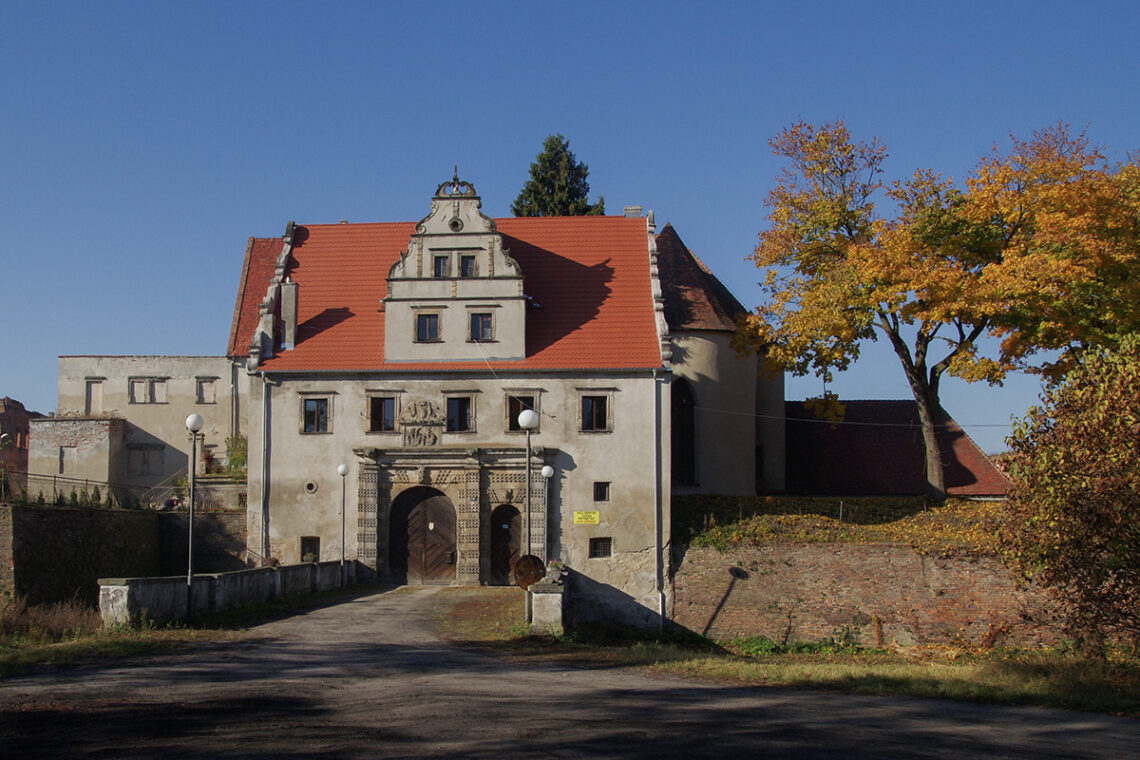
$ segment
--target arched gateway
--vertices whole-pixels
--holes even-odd
[[[456,581],[456,512],[450,500],[440,491],[429,487],[417,486],[403,492],[393,501],[391,514],[389,564],[393,582],[417,585],[446,584]]]

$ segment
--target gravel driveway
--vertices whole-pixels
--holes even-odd
[[[376,758],[399,757],[514,758],[746,758],[1140,758],[1140,721],[1050,710],[996,707],[923,700],[853,696],[760,687],[728,687],[693,681],[650,677],[625,668],[582,668],[508,661],[490,652],[440,641],[431,628],[442,595],[430,586],[367,596],[255,627],[242,641],[191,647],[177,653],[0,680],[0,758]]]

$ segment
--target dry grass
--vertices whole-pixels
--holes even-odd
[[[754,509],[767,511],[737,517],[709,514],[704,527],[689,536],[693,545],[713,547],[721,551],[773,542],[814,543],[827,542],[858,543],[888,542],[909,544],[922,553],[944,556],[967,554],[996,554],[998,550],[996,539],[1005,506],[999,502],[978,502],[951,500],[937,507],[901,504],[892,509],[889,504],[868,503],[845,505],[844,518],[839,520],[837,508],[838,500],[756,499],[750,503]],[[819,514],[830,510],[833,515]]]
[[[522,625],[522,594],[516,589],[481,589],[476,592],[449,589],[457,601],[439,617],[440,631],[452,639],[477,643],[520,661],[555,662],[583,667],[645,667],[655,672],[725,683],[819,689],[851,693],[906,696],[1001,704],[1046,706],[1140,717],[1140,655],[1117,649],[1107,661],[1090,661],[1065,650],[992,650],[939,646],[869,650],[833,645],[804,645],[776,654],[745,656],[739,642],[715,642],[690,634],[648,640],[625,631],[589,631],[559,638],[527,636]]]

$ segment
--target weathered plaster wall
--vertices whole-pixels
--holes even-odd
[[[229,358],[216,356],[64,356],[59,358],[59,416],[120,417],[129,421],[124,445],[127,451],[118,479],[141,485],[154,485],[184,470],[189,459],[190,444],[184,421],[189,414],[198,412],[204,419],[204,446],[221,459],[226,451],[225,439],[236,433],[244,433],[245,399],[248,393],[249,377],[244,371],[237,371]],[[160,387],[151,396],[132,397],[131,380],[154,380]],[[210,390],[204,398],[199,398],[199,381],[207,382]],[[145,466],[141,464],[143,450],[149,452]]]
[[[382,478],[391,478],[402,457],[412,460],[442,453],[461,459],[477,449],[497,450],[503,477],[514,482],[510,469],[522,470],[525,433],[507,430],[507,396],[537,396],[542,424],[531,440],[536,450],[534,473],[545,463],[555,468],[551,482],[535,481],[534,501],[548,497],[547,536],[536,535],[534,553],[569,564],[601,587],[621,588],[631,606],[657,610],[660,603],[655,587],[655,484],[659,473],[668,473],[667,452],[658,452],[653,444],[658,417],[668,441],[668,386],[645,373],[610,376],[535,374],[520,377],[462,376],[428,378],[388,373],[380,377],[352,376],[273,380],[269,398],[268,498],[269,555],[289,564],[299,560],[301,536],[320,536],[321,559],[339,558],[341,485],[336,465],[348,464],[346,555],[351,559],[383,564],[388,546],[381,545],[385,526],[366,525],[371,518],[361,510],[362,470],[372,455],[361,458],[356,451],[383,451]],[[368,433],[367,399],[370,392],[398,394],[400,410],[425,400],[441,406],[450,393],[468,393],[474,400],[474,430],[465,434],[441,432],[432,445],[405,448],[402,426],[392,433]],[[261,554],[263,481],[262,414],[263,404],[261,379],[255,379],[251,392],[249,526],[252,550]],[[441,469],[428,466],[398,475],[391,494],[419,483],[440,489],[459,510],[472,496],[457,462]],[[608,395],[613,422],[609,432],[580,431],[581,395]],[[494,507],[509,502],[524,511],[524,489],[501,482],[479,492],[479,519],[486,524]],[[330,399],[330,431],[319,434],[302,433],[302,400],[316,395]],[[612,557],[589,558],[590,538],[612,538]],[[598,524],[575,524],[574,511],[597,511]],[[609,501],[594,501],[594,482],[610,483]],[[663,525],[668,525],[668,492],[662,488]],[[372,542],[372,560],[366,543]]]
[[[673,620],[685,628],[717,638],[763,635],[775,640],[806,641],[851,636],[865,646],[924,643],[959,643],[1027,645],[1054,642],[1061,638],[1052,596],[1039,591],[1018,589],[1011,574],[997,559],[988,557],[940,558],[921,555],[908,547],[891,544],[772,544],[722,554],[711,548],[689,548],[676,570]]]
[[[121,419],[82,417],[78,418],[44,418],[31,421],[31,444],[28,469],[30,474],[41,477],[32,479],[28,490],[33,497],[37,490],[45,490],[45,496],[50,500],[52,495],[44,486],[44,477],[61,476],[68,480],[92,480],[98,482],[123,483],[123,460],[124,446],[127,436],[127,424]],[[72,485],[62,484],[59,489],[66,492],[71,490]]]
[[[696,400],[695,423],[697,484],[691,486],[673,485],[677,493],[752,494],[757,492],[756,471],[751,458],[760,446],[760,489],[767,491],[780,490],[784,487],[783,430],[784,385],[782,372],[770,377],[760,375],[757,357],[739,357],[731,345],[731,333],[707,330],[687,330],[672,333],[674,374],[690,383]]]

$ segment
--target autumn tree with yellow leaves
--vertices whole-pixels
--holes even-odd
[[[960,186],[930,170],[918,170],[910,178],[888,184],[882,179],[887,150],[877,141],[855,141],[842,121],[817,127],[800,121],[781,132],[769,144],[788,164],[767,199],[767,223],[752,258],[764,272],[762,305],[741,325],[740,340],[762,350],[771,361],[798,375],[814,374],[828,381],[857,358],[863,341],[884,337],[894,349],[917,404],[925,446],[929,497],[945,498],[943,464],[934,434],[941,421],[940,381],[947,374],[971,381],[1000,382],[1009,370],[1026,367],[1058,377],[1090,347],[1115,345],[1123,334],[1140,329],[1140,170],[1134,162],[1113,168],[1085,137],[1060,124],[984,157]],[[989,355],[980,350],[979,339],[988,334],[998,339]]]

